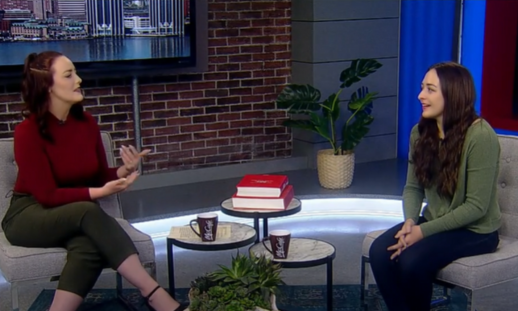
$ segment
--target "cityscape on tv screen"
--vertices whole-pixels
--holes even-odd
[[[77,62],[183,57],[190,57],[190,15],[189,0],[21,0],[0,0],[0,54],[9,56],[0,58],[0,65],[20,65],[27,54],[47,50],[58,50]]]

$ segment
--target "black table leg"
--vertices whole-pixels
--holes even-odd
[[[257,237],[256,238],[256,243],[259,243],[260,241],[260,234],[259,221],[259,217],[256,215],[254,218],[254,228],[256,232]]]
[[[268,227],[268,220],[269,219],[265,218],[263,220],[263,237],[267,237],[269,236]]]
[[[167,252],[168,272],[169,292],[173,299],[175,299],[175,281],[174,268],[173,247],[174,247],[172,241],[169,239],[167,239]]]
[[[332,311],[333,309],[333,259],[328,257],[328,261],[326,266],[327,268],[327,309],[328,311]]]

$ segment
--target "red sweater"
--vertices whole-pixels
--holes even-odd
[[[80,201],[91,201],[88,187],[102,187],[106,182],[117,179],[117,168],[109,168],[98,125],[95,120],[89,113],[85,112],[85,120],[78,120],[69,115],[66,121],[62,123],[52,114],[48,113],[48,131],[54,139],[54,144],[40,137],[35,116],[31,115],[17,126],[14,133],[14,155],[18,170],[18,174],[14,189],[15,192],[30,194],[41,204],[46,207],[53,207]]]

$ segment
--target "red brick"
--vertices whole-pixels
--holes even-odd
[[[184,150],[194,149],[203,148],[205,147],[205,142],[203,141],[194,141],[190,142],[182,142],[181,145],[181,149]]]
[[[291,32],[291,31],[289,27],[280,27],[276,26],[278,27],[265,27],[263,30],[263,34],[271,36],[271,35],[290,34]]]
[[[112,93],[112,88],[108,87],[104,88],[94,88],[86,89],[84,90],[85,94],[85,96],[96,96],[111,95]]]
[[[263,12],[259,11],[251,11],[247,12],[243,12],[239,13],[239,19],[262,19],[263,17]]]
[[[191,124],[192,122],[191,117],[176,117],[178,118],[173,118],[167,119],[167,125],[170,126],[174,126],[187,124]]]
[[[232,105],[231,108],[231,112],[238,112],[251,110],[251,107],[253,107],[249,104],[242,104],[240,105]],[[245,102],[248,102],[244,100],[242,100]]]
[[[286,62],[284,61],[268,61],[264,63],[264,68],[271,69],[276,69],[285,68],[286,66]]]
[[[7,107],[9,112],[20,112],[25,108],[25,104],[19,103],[11,103],[7,105]]]
[[[193,91],[189,92],[185,91],[186,92],[182,92],[179,94],[179,98],[184,99],[200,98],[203,97],[203,91]]]
[[[131,92],[132,92],[130,87],[113,87],[112,90],[112,94],[115,95],[122,95],[131,94]]]
[[[190,90],[191,88],[191,83],[176,83],[174,84],[170,84],[166,85],[166,92],[170,92],[181,91]]]
[[[228,37],[235,37],[239,35],[239,30],[237,29],[225,28],[227,29],[221,29],[215,30],[214,35],[214,36],[219,38]]]
[[[246,11],[250,10],[251,6],[251,3],[248,1],[244,2],[227,2],[227,6],[226,8],[227,12],[234,11]]]
[[[178,101],[173,101],[167,102],[167,109],[173,109],[191,107],[192,105],[192,101],[190,100],[176,100]]]
[[[212,81],[208,82],[195,82],[191,83],[192,89],[193,90],[202,90],[211,89],[216,87],[216,83]]]
[[[290,26],[291,24],[291,20],[287,18],[283,19],[285,18],[281,18],[273,20],[275,21],[275,26]]]
[[[236,46],[232,46],[230,47],[220,47],[216,48],[216,54],[219,55],[237,54],[240,53],[240,48]]]
[[[241,120],[239,121],[234,121],[230,122],[230,128],[238,128],[251,127],[252,125],[252,121],[250,120]]]
[[[157,119],[164,118],[168,119],[171,118],[176,117],[179,115],[179,111],[177,110],[159,110],[157,111],[153,111],[153,118]]]
[[[215,72],[217,73],[205,73],[204,76],[204,80],[219,80],[228,79],[228,74],[226,73],[219,73]]]
[[[248,28],[252,25],[253,27],[257,27],[253,24],[253,21],[247,20],[231,20],[227,22],[227,27],[230,28]]]
[[[230,95],[251,95],[252,93],[252,88],[248,87],[249,88],[236,88],[230,89]]]
[[[275,42],[277,43],[286,42],[290,42],[291,40],[291,35],[276,35],[275,38]]]
[[[253,93],[255,95],[266,94],[270,94],[274,92],[275,91],[275,87],[273,86],[267,86],[263,87],[255,87]],[[267,84],[266,82],[265,84]]]
[[[203,131],[205,128],[205,126],[201,124],[198,124],[194,125],[188,125],[180,126],[180,132],[183,133],[187,133]]]
[[[257,53],[262,53],[264,49],[265,51],[266,49],[267,48],[262,45],[253,45],[251,46],[241,46],[240,48],[240,52],[244,54]]]
[[[229,123],[227,122],[216,122],[218,123],[213,123],[205,124],[206,131],[207,130],[216,130],[225,129],[229,128]]]
[[[218,132],[216,131],[208,131],[204,132],[201,132],[193,133],[194,140],[205,139],[209,139],[216,138],[218,134]]]
[[[141,111],[154,110],[162,110],[166,108],[166,103],[164,102],[152,102],[150,103],[142,103],[140,106]]]
[[[243,96],[242,100],[246,103],[256,103],[264,101],[264,99],[263,95],[254,95],[250,96]]]
[[[209,46],[213,47],[220,46],[227,46],[227,39],[225,38],[223,39],[209,39]]]
[[[157,145],[155,148],[155,152],[165,152],[176,151],[180,150],[179,144],[165,144],[161,145]]]
[[[230,140],[227,138],[220,138],[218,139],[211,139],[206,141],[206,145],[207,147],[220,146],[228,145]]]
[[[263,34],[263,28],[242,28],[240,29],[239,30],[239,35],[242,36],[262,36]]]
[[[241,64],[241,70],[257,70],[264,69],[264,66],[262,62],[248,62],[250,63],[245,63]]]
[[[276,41],[276,37],[279,37],[277,36],[257,36],[251,38],[252,44],[270,44],[276,42],[288,42],[286,41]],[[281,36],[280,34],[279,36]]]
[[[232,55],[228,57],[228,62],[231,63],[239,63],[250,62],[252,59],[252,54],[242,54],[240,55]]]
[[[215,12],[214,17],[215,20],[225,21],[226,20],[235,20],[239,18],[239,13],[237,12]]]
[[[234,38],[228,38],[228,45],[235,45],[242,46],[240,45],[250,44],[251,42],[251,38],[247,37],[238,37]]]
[[[248,111],[250,112],[245,112],[241,113],[241,118],[244,119],[256,119],[261,118],[259,119],[265,118],[265,112],[261,111]]]
[[[169,143],[176,142],[180,142],[191,141],[192,139],[192,135],[190,132],[189,134],[185,134],[175,135],[168,136],[168,141]]]
[[[264,52],[281,52],[290,51],[289,46],[290,45],[284,44],[272,44],[264,47]]]
[[[230,137],[237,136],[241,134],[241,130],[237,129],[230,129],[228,130],[222,130],[218,131],[218,137]]]
[[[276,76],[275,75],[275,70],[261,70],[259,71],[253,71],[253,78],[270,77]]]
[[[209,5],[208,7],[210,12],[222,11],[226,11],[226,4],[224,3],[215,3],[213,2],[208,4]]]
[[[275,20],[273,19],[259,19],[257,20],[253,20],[251,21],[252,27],[257,27],[274,26],[275,24]]]

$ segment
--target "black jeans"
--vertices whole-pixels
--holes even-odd
[[[404,250],[399,257],[391,260],[392,251],[387,251],[388,247],[398,243],[394,237],[402,227],[402,222],[383,233],[372,243],[369,254],[371,267],[379,290],[387,306],[389,311],[421,311],[430,310],[433,282],[438,271],[457,259],[481,254],[494,252],[499,244],[499,237],[497,231],[487,234],[478,234],[466,229],[460,229],[438,233],[425,238]],[[418,224],[425,222],[425,218],[420,218]]]

